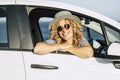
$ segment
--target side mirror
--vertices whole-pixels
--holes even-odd
[[[120,61],[120,43],[114,42],[115,43],[111,43],[108,48],[107,53],[107,59],[109,59],[111,61]]]
[[[106,58],[110,61],[112,61],[115,67],[120,69],[120,43],[116,42],[112,43],[111,43],[108,48]]]

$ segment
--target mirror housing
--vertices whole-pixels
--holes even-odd
[[[108,60],[113,62],[113,64],[115,67],[120,69],[120,43],[116,42],[112,43],[111,43],[108,48],[107,50],[107,54],[106,57]]]
[[[107,53],[107,57],[106,55],[107,59],[109,59],[111,61],[120,61],[120,43],[116,42],[112,43],[111,43],[108,48]]]

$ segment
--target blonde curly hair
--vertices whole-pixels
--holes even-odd
[[[83,33],[81,25],[81,22],[79,22],[79,23],[74,20],[70,19],[64,19],[68,21],[69,21],[70,24],[73,30],[73,38],[72,45],[75,47],[79,47],[80,45],[80,43],[83,37]],[[56,42],[54,43],[60,44],[64,42],[64,41],[59,35],[57,30],[58,22],[60,21],[57,22],[53,24],[52,24],[50,32],[50,39],[54,40]]]

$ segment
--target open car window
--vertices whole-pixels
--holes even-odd
[[[49,26],[48,28],[49,23],[53,20],[55,13],[59,11],[59,9],[56,10],[48,9],[35,8],[31,10],[29,14],[30,21],[31,23],[31,27],[33,38],[34,46],[37,42],[41,42],[42,40],[42,42],[48,40],[50,35]],[[81,20],[82,25],[84,34],[86,39],[87,39],[92,47],[93,47],[95,56],[98,57],[99,57],[100,54],[101,56],[101,50],[106,46],[106,42],[103,34],[101,23],[101,21],[94,19],[93,19],[90,17],[77,13],[72,12],[74,13],[72,14],[76,14]],[[102,51],[102,55],[104,55],[107,53],[104,51]]]
[[[106,45],[104,37],[102,31],[100,23],[99,23],[95,21],[91,21],[87,23],[85,22],[85,18],[83,18],[82,23],[83,30],[85,38],[86,38],[94,49],[95,53],[95,55],[98,55],[102,53],[100,53],[101,51],[100,52],[101,49],[102,48]],[[49,28],[48,26],[51,21],[52,19],[53,21],[53,18],[47,17],[43,17],[39,19],[39,29],[40,29],[42,34],[43,40],[44,41],[48,40],[49,38],[50,33]],[[101,54],[103,55],[107,54],[105,53],[105,52]]]

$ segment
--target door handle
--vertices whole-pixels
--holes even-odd
[[[57,66],[49,65],[45,65],[35,64],[31,64],[31,68],[42,69],[48,69],[53,70],[54,69],[58,69],[58,67]]]

